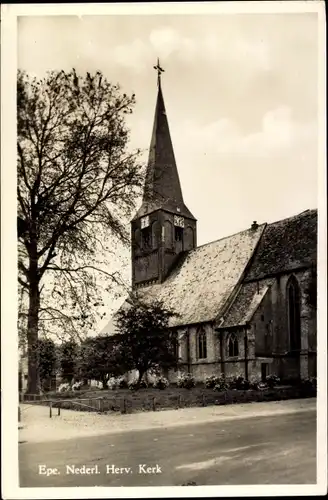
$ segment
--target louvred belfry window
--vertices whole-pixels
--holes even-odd
[[[175,241],[183,241],[183,234],[184,222],[184,218],[181,216],[179,216],[175,215],[174,218],[175,236]]]
[[[142,248],[144,249],[148,249],[152,247],[152,237],[150,223],[149,216],[146,216],[141,219],[141,234]]]
[[[179,227],[175,227],[175,241],[182,241],[183,239],[183,229]]]

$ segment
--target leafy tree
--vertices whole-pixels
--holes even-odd
[[[121,308],[115,315],[116,324],[120,335],[118,336],[121,351],[124,355],[126,364],[130,370],[137,369],[139,374],[137,384],[138,389],[142,379],[147,372],[152,370],[157,371],[161,369],[166,370],[176,365],[178,360],[176,351],[177,343],[177,338],[175,332],[169,328],[169,322],[171,318],[177,315],[174,311],[166,308],[161,301],[155,300],[150,303],[140,300],[136,295],[132,295],[129,301],[129,306]]]
[[[104,390],[107,387],[108,381],[111,376],[118,376],[124,374],[126,371],[124,359],[113,337],[107,336],[98,336],[98,337],[86,339],[81,346],[81,350],[79,370],[80,377],[86,379],[93,379],[102,382]]]
[[[23,320],[28,351],[28,392],[38,393],[39,377],[36,349],[39,334],[57,334],[62,332],[78,337],[90,329],[96,318],[97,311],[101,304],[101,293],[115,282],[120,284],[120,276],[104,270],[115,242],[129,243],[125,222],[130,218],[143,183],[143,171],[138,163],[139,152],[131,153],[127,151],[129,136],[125,118],[133,109],[135,97],[122,94],[118,85],[111,85],[100,72],[79,76],[74,69],[70,72],[51,72],[42,80],[31,79],[26,73],[19,71],[17,85],[17,119],[18,179],[17,185],[19,254],[19,285],[23,291],[21,316]]]
[[[71,340],[65,342],[61,345],[60,354],[60,358],[59,369],[61,377],[66,381],[70,383],[72,382],[73,378],[77,375],[79,354],[79,347],[77,343]]]
[[[50,339],[38,339],[38,362],[40,377],[41,386],[45,389],[50,388],[49,384],[56,371],[56,350],[54,342]]]

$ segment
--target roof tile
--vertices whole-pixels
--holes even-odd
[[[220,328],[226,328],[235,326],[246,325],[252,318],[252,317],[259,306],[274,280],[273,278],[256,282],[244,283],[241,288],[236,298],[228,312],[223,322],[220,326]]]
[[[308,210],[297,215],[274,223],[268,224],[261,239],[252,264],[248,273],[246,280],[251,280],[263,278],[267,276],[290,271],[298,267],[307,266],[316,261],[317,249],[317,210]]]
[[[246,266],[256,247],[263,231],[264,224],[256,229],[250,229],[202,246],[188,252],[179,267],[172,272],[164,283],[149,286],[139,291],[140,297],[145,300],[161,299],[166,307],[175,310],[179,313],[179,318],[173,318],[171,326],[193,324],[213,320],[220,314],[235,287],[241,279]],[[111,321],[103,331],[107,331],[113,328]]]

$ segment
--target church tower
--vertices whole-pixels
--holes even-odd
[[[131,223],[132,239],[132,286],[135,288],[163,282],[181,254],[196,247],[196,220],[184,203],[168,123],[161,86],[161,74],[164,70],[160,66],[158,61],[156,68],[158,75],[157,81],[158,87],[157,100],[146,175],[142,204]]]

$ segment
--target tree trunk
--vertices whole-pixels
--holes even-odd
[[[103,390],[109,389],[108,388],[108,378],[106,375],[102,377],[101,381],[103,386]]]
[[[138,372],[139,371],[138,379],[137,381],[136,388],[139,389],[140,387],[141,381],[143,376],[145,372],[144,370],[140,370],[139,368]]]
[[[37,344],[38,340],[38,327],[40,303],[40,297],[38,273],[37,252],[36,244],[30,255],[29,278],[29,305],[28,314],[27,333],[28,355],[28,387],[27,392],[30,394],[39,394],[40,388],[40,382],[38,360]]]

